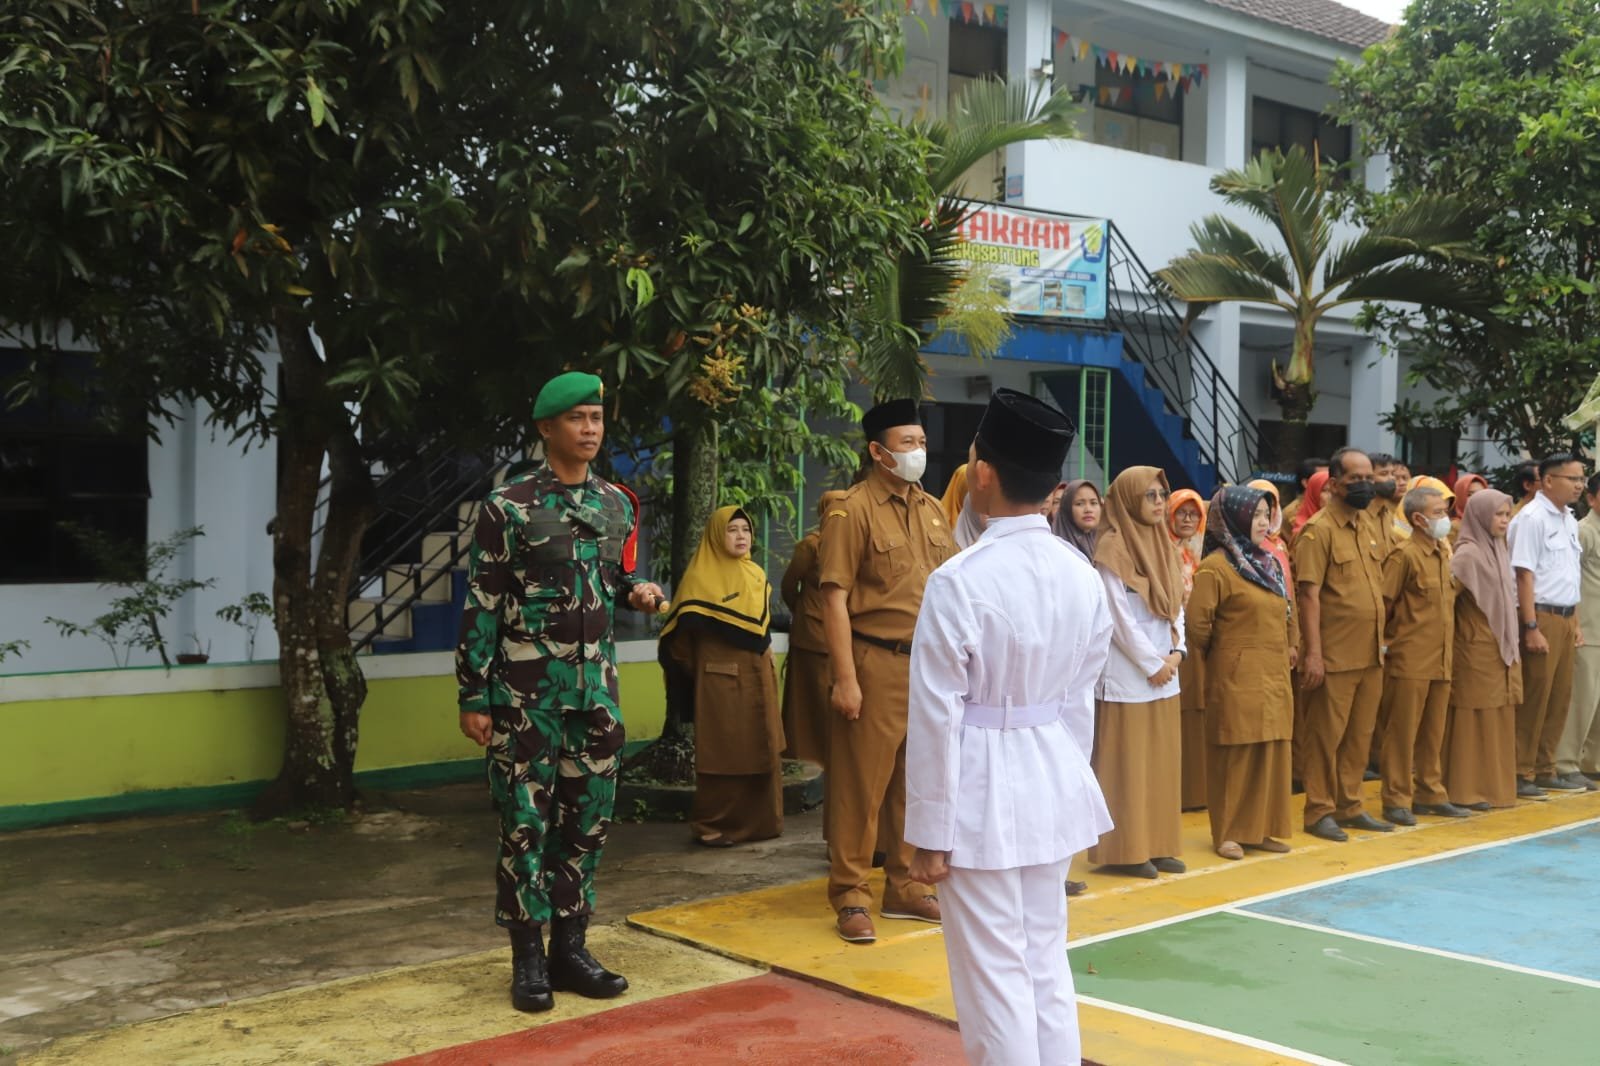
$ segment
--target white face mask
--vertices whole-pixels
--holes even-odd
[[[903,452],[888,452],[894,463],[893,473],[905,482],[918,482],[926,471],[927,453],[925,449],[918,448]]]
[[[1451,530],[1451,520],[1448,515],[1441,515],[1430,522],[1429,534],[1436,540],[1443,540],[1447,538]]]

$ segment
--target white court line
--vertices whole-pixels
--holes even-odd
[[[1346,874],[1338,875],[1318,881],[1191,911],[1120,930],[1115,930],[1074,940],[1069,937],[1068,950],[1136,934],[1297,894],[1332,885],[1360,879],[1482,851],[1511,845],[1559,833],[1568,832],[1600,824],[1600,817],[1595,817],[1506,839],[1464,846],[1457,849]]]
[[[1342,1061],[1319,1056],[1312,1053],[1242,1034],[1118,1003],[1080,994],[1076,997],[1080,1003],[1105,1009],[1180,1029],[1217,1038],[1277,1055],[1283,1058],[1316,1066],[1349,1066]]]
[[[1430,955],[1593,988],[1600,989],[1600,980],[1596,980],[1527,967],[1508,962],[1380,937],[1278,916],[1243,910],[1231,910],[1224,913],[1245,918],[1254,919],[1398,949]]]

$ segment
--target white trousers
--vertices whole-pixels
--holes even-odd
[[[952,869],[949,878],[939,886],[945,944],[960,1033],[967,1059],[976,1066],[1078,1066],[1082,1057],[1073,982],[1067,959],[1067,904],[1064,885],[1070,864],[1065,862],[1002,870]]]

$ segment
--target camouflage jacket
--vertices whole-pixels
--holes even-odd
[[[493,710],[609,699],[614,706],[618,694],[612,626],[618,598],[625,602],[636,583],[623,564],[623,548],[636,520],[630,499],[617,487],[591,474],[582,488],[568,489],[543,465],[492,490],[480,509],[469,554],[469,583],[456,658],[460,712],[489,713]]]

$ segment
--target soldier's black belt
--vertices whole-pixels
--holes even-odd
[[[1539,603],[1535,603],[1536,612],[1543,613],[1547,613],[1562,617],[1571,617],[1576,611],[1576,606],[1561,606]]]
[[[874,646],[899,654],[910,656],[912,645],[910,641],[897,641],[869,636],[856,631],[852,631],[853,638]]]

